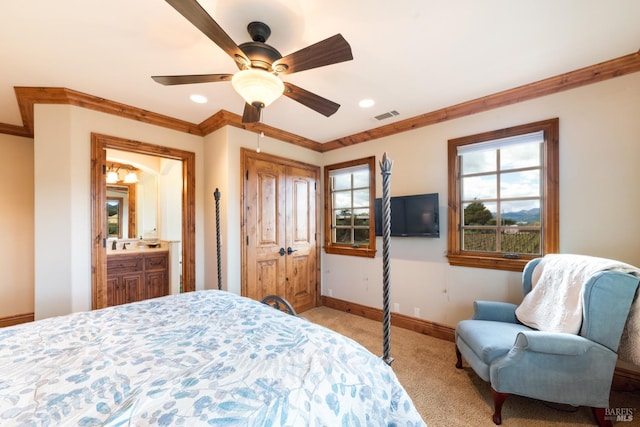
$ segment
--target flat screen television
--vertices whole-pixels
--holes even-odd
[[[424,194],[393,197],[390,198],[391,219],[390,224],[391,231],[390,236],[411,237],[439,237],[439,206],[438,193]],[[382,199],[379,198],[375,200],[375,230],[377,236],[382,236]]]

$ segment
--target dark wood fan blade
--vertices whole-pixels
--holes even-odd
[[[190,22],[215,43],[237,62],[240,60],[247,64],[250,62],[244,53],[231,38],[213,19],[196,0],[165,0]]]
[[[204,83],[226,81],[230,81],[233,75],[231,74],[207,74],[203,75],[189,75],[167,76],[152,76],[152,79],[158,83],[165,85],[176,85],[187,84]]]
[[[274,62],[272,68],[277,72],[281,74],[289,74],[345,61],[352,60],[353,56],[351,51],[351,47],[341,34],[336,35],[288,55]]]
[[[244,111],[243,114],[242,119],[242,123],[254,123],[259,121],[260,119],[260,113],[258,109],[252,105],[245,103]]]
[[[290,83],[284,82],[285,88],[284,95],[302,104],[315,111],[328,117],[335,113],[339,109],[340,105],[334,102],[294,85]]]

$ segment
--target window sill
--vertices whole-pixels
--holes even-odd
[[[481,268],[511,271],[522,272],[525,266],[530,260],[539,257],[537,256],[523,256],[517,259],[509,259],[498,256],[479,255],[469,254],[460,254],[448,253],[447,257],[450,265],[455,266],[459,266]]]
[[[324,246],[324,249],[327,254],[331,254],[353,256],[372,258],[376,257],[375,256],[376,250],[367,248],[355,248],[344,246]]]

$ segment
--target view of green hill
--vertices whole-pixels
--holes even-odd
[[[536,223],[540,221],[540,208],[533,208],[535,209],[523,210],[516,212],[503,213],[502,218],[512,219],[517,223]],[[495,212],[494,215],[495,218]]]

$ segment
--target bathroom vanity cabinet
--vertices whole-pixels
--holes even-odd
[[[112,306],[162,296],[169,294],[169,270],[168,250],[145,250],[137,251],[133,250],[130,252],[120,251],[116,254],[110,254],[107,258],[107,305]]]

